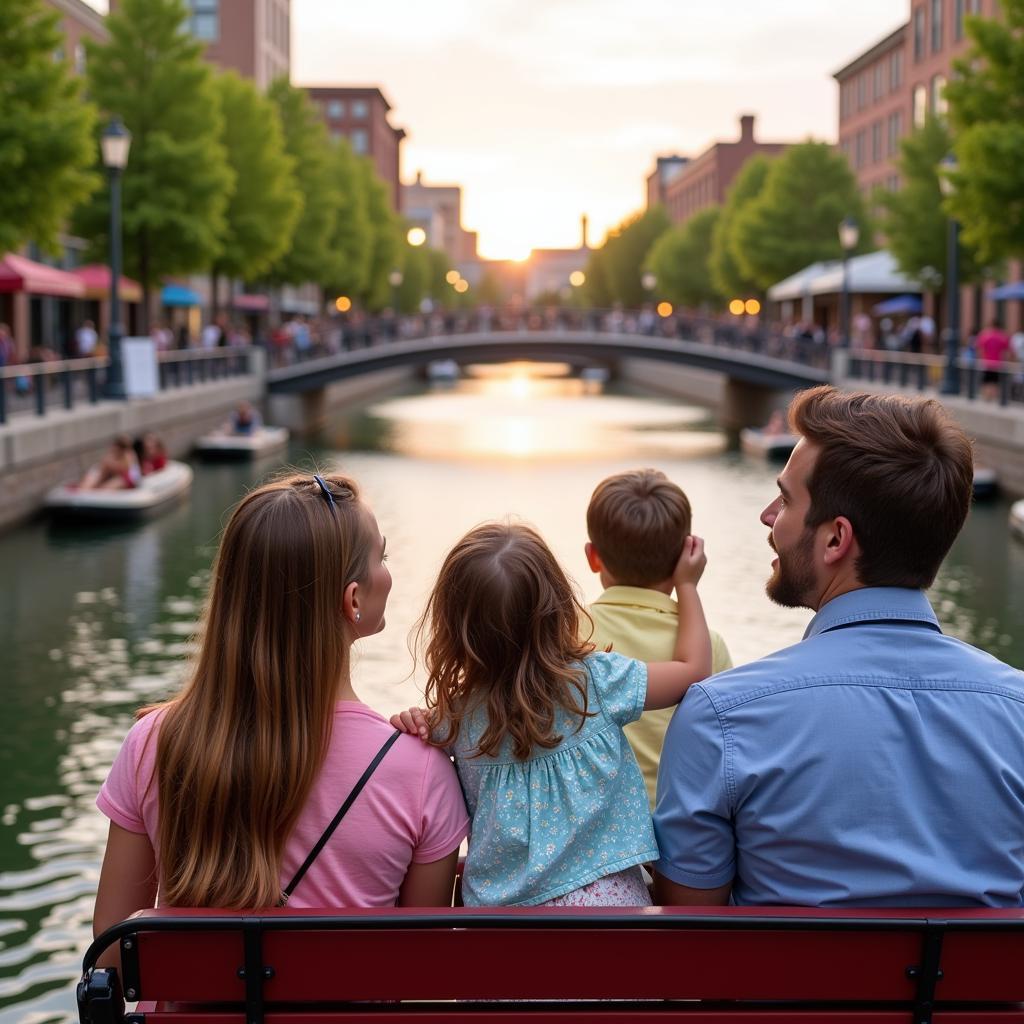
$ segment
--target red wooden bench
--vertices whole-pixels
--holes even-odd
[[[105,932],[87,952],[78,996],[81,1021],[159,1024],[323,1024],[346,1021],[407,1022],[632,1021],[654,1016],[696,1024],[780,1024],[785,1021],[833,1021],[848,1024],[926,1024],[1024,1022],[1024,958],[1024,910],[824,910],[765,908],[479,910],[459,908],[445,911],[395,910],[223,912],[149,909]],[[119,942],[122,971],[96,969],[99,953]],[[125,1013],[124,999],[141,1001],[136,1013]]]

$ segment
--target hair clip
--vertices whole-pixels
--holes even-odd
[[[322,476],[314,473],[313,478],[319,487],[322,493],[333,511],[336,507],[335,500]]]

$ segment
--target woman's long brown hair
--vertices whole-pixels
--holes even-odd
[[[554,749],[563,739],[555,730],[558,708],[579,717],[579,728],[588,714],[586,676],[580,663],[594,648],[580,639],[580,622],[588,617],[564,572],[541,537],[532,529],[520,524],[490,523],[472,529],[448,554],[428,602],[419,631],[425,633],[426,701],[438,726],[436,745],[447,746],[457,741],[466,712],[483,705],[488,723],[477,745],[477,753],[495,756],[506,736],[511,740],[513,756],[524,760],[536,749]]]
[[[159,803],[160,900],[167,905],[251,908],[274,905],[280,897],[282,851],[323,763],[330,734],[338,684],[347,668],[351,639],[341,614],[346,585],[366,578],[372,542],[371,518],[353,481],[338,475],[324,478],[334,500],[333,508],[311,476],[292,476],[257,488],[240,502],[227,524],[216,559],[200,649],[190,679],[180,696],[145,712],[160,712],[155,771]]]

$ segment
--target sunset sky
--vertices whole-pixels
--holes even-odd
[[[393,106],[392,122],[409,132],[403,148],[403,177],[408,181],[421,169],[427,183],[460,183],[464,190],[464,226],[479,231],[482,256],[523,257],[530,248],[578,245],[580,214],[590,215],[592,245],[613,225],[643,205],[643,182],[657,153],[696,154],[711,141],[736,137],[740,113],[756,114],[758,139],[788,141],[812,136],[834,140],[836,132],[836,86],[830,74],[908,18],[905,0],[862,0],[857,4],[824,3],[818,0],[717,0],[712,4],[687,0],[389,0],[358,4],[339,0],[293,0],[293,81],[297,84],[378,84]]]

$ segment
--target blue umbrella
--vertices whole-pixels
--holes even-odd
[[[1020,300],[1024,299],[1024,282],[1020,281],[1002,285],[992,290],[989,294],[990,298],[996,300]]]
[[[922,302],[920,296],[908,294],[889,299],[875,305],[872,310],[874,314],[880,316],[906,314],[919,314],[922,309]]]

